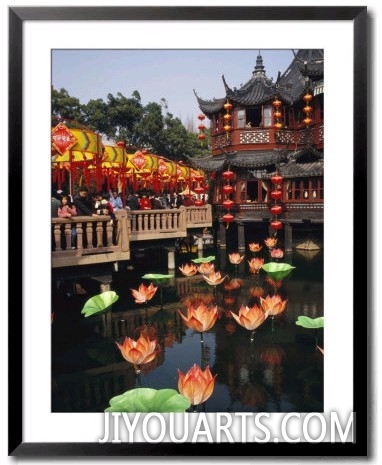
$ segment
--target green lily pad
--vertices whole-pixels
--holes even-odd
[[[288,276],[292,270],[296,268],[287,263],[271,262],[262,265],[262,269],[266,272],[269,277],[275,281],[280,281]]]
[[[166,283],[169,279],[174,277],[174,275],[168,274],[167,275],[163,274],[155,274],[149,273],[151,274],[146,274],[142,276],[142,279],[146,279],[151,281],[155,284],[158,285],[162,285]]]
[[[215,256],[209,256],[207,257],[201,257],[196,259],[192,259],[191,261],[197,264],[200,263],[207,263],[212,261],[215,260]]]
[[[119,297],[115,291],[107,291],[92,297],[88,300],[87,300],[82,309],[80,313],[87,317],[98,314],[104,313],[111,305],[117,301]]]
[[[323,328],[324,326],[324,317],[318,317],[313,319],[309,317],[305,316],[299,316],[297,319],[296,324],[305,328],[312,329]]]
[[[104,410],[107,412],[129,412],[133,413],[142,412],[185,412],[191,405],[190,401],[173,389],[163,389],[157,390],[149,388],[136,388],[114,397],[109,400],[110,407]]]

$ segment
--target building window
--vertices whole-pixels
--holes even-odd
[[[303,178],[305,179],[295,180],[291,181],[290,185],[288,188],[288,193],[287,197],[292,201],[309,202],[315,202],[323,200],[323,177],[316,177],[311,179]]]
[[[245,126],[246,122],[246,111],[243,109],[239,109],[237,112],[237,126],[238,128],[242,128]]]
[[[270,106],[265,106],[263,110],[263,126],[265,127],[269,127],[273,125],[272,116],[272,107]]]
[[[267,202],[267,187],[263,181],[259,179],[260,180],[249,180],[247,183],[247,201],[259,203]]]

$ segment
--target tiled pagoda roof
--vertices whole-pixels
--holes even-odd
[[[203,113],[210,117],[222,110],[225,102],[229,99],[234,105],[243,106],[249,106],[258,105],[271,102],[276,94],[285,104],[291,104],[300,99],[305,90],[305,76],[315,80],[323,78],[323,50],[317,50],[303,49],[294,54],[294,58],[291,63],[283,74],[279,73],[278,79],[274,82],[266,76],[265,68],[263,65],[263,60],[260,54],[257,56],[256,65],[251,78],[243,85],[238,89],[235,87],[231,88],[226,81],[223,74],[222,78],[226,93],[223,97],[210,100],[203,99],[194,91],[199,107]]]

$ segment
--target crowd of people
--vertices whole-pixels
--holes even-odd
[[[121,194],[117,189],[112,189],[108,192],[89,192],[87,186],[83,185],[78,187],[77,193],[73,196],[68,193],[61,190],[54,190],[52,193],[52,205],[51,217],[72,218],[79,216],[85,216],[100,217],[109,216],[111,225],[115,225],[116,219],[115,212],[122,209],[135,210],[168,209],[179,208],[182,206],[192,206],[197,196],[193,194],[185,195],[181,193],[164,194],[160,195],[145,191],[137,193],[130,193],[127,197],[124,203]],[[73,224],[71,245],[72,249],[76,249],[76,228]],[[201,200],[205,202],[204,195]]]
[[[73,216],[89,216],[110,215],[112,220],[115,220],[115,211],[122,209],[134,210],[165,209],[178,208],[182,206],[192,206],[196,199],[196,195],[185,195],[181,193],[164,194],[160,195],[144,191],[139,193],[130,193],[127,197],[125,206],[120,193],[114,188],[107,193],[97,192],[89,193],[87,186],[80,186],[77,192],[73,197],[61,190],[54,191],[52,195],[52,217],[58,217],[69,218]],[[205,202],[204,195],[201,200]]]

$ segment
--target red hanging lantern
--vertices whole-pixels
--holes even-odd
[[[198,127],[199,131],[204,131],[206,128],[204,124],[199,124]]]
[[[307,126],[308,126],[312,123],[312,119],[310,117],[306,117],[303,121],[303,123]]]
[[[233,191],[233,187],[229,184],[223,186],[223,193],[227,195],[231,194]]]
[[[225,171],[222,174],[223,179],[227,181],[228,180],[232,179],[234,176],[234,172],[233,172],[229,170]]]
[[[233,201],[229,199],[225,199],[222,204],[222,205],[226,210],[230,210],[233,207],[234,203]]]
[[[303,97],[304,102],[309,103],[312,99],[313,98],[311,94],[308,91]]]
[[[270,195],[272,199],[279,200],[277,199],[281,199],[282,195],[282,191],[280,190],[273,190],[275,191],[271,191]]]
[[[281,185],[282,181],[283,181],[283,177],[281,175],[277,174],[276,174],[272,176],[271,179],[272,184],[277,185]]]
[[[303,107],[303,112],[306,113],[310,114],[312,112],[313,108],[311,106],[307,105],[308,106]]]
[[[222,220],[225,223],[229,223],[233,222],[234,218],[234,216],[230,213],[225,213],[227,214],[223,215]]]
[[[194,188],[194,192],[197,194],[202,194],[206,191],[205,190],[202,186],[198,186]]]
[[[282,103],[277,97],[276,97],[272,103],[273,107],[278,109],[279,108],[281,107]]]
[[[282,212],[282,207],[278,205],[275,205],[271,207],[270,212],[274,215],[280,215]]]
[[[232,110],[232,105],[228,100],[224,105],[224,109],[228,112]]]
[[[202,141],[204,141],[206,137],[205,134],[202,133],[198,135],[198,139]]]
[[[198,116],[198,119],[202,121],[205,119],[205,115],[202,113],[201,112]]]
[[[270,223],[270,225],[273,229],[278,230],[282,228],[282,222],[278,220],[272,220]]]

